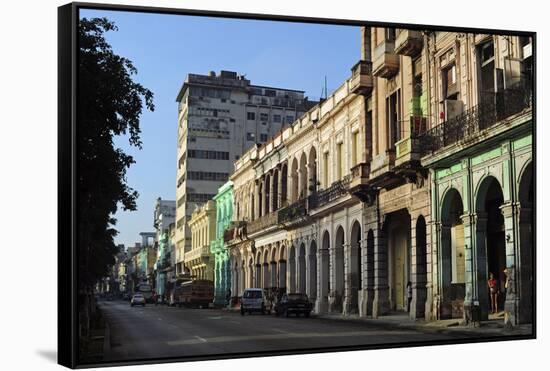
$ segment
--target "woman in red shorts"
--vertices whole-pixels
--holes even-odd
[[[494,277],[493,273],[489,273],[489,277],[488,284],[489,291],[491,304],[491,312],[493,313],[497,313],[498,309],[497,304],[497,293],[498,295],[497,281]]]

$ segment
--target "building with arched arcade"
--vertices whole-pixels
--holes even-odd
[[[236,301],[246,287],[261,287],[274,292],[304,292],[314,303],[316,313],[356,314],[375,318],[397,312],[408,312],[411,318],[430,320],[458,317],[468,324],[479,315],[482,320],[496,317],[490,311],[487,281],[491,272],[497,279],[500,292],[498,310],[510,324],[531,323],[533,251],[532,231],[533,209],[531,38],[514,35],[493,35],[363,27],[361,31],[361,60],[352,67],[350,77],[327,98],[287,126],[264,145],[251,148],[235,164],[233,226],[226,243],[231,256],[232,292]]]

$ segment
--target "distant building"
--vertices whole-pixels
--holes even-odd
[[[155,205],[154,218],[154,226],[156,231],[156,235],[155,237],[156,241],[159,241],[160,237],[164,232],[169,230],[169,225],[175,222],[176,212],[176,200],[164,200],[159,197],[156,201]]]
[[[184,254],[191,249],[191,237],[187,223],[196,205],[202,204],[211,199],[217,192],[218,187],[225,183],[232,172],[234,162],[249,148],[258,143],[265,143],[285,125],[290,123],[309,109],[316,102],[309,102],[303,91],[251,85],[250,81],[235,72],[223,71],[216,75],[213,71],[208,75],[189,74],[177,96],[178,108],[177,192],[176,227],[176,260],[178,273],[183,272]]]
[[[174,224],[175,216],[176,201],[172,200],[162,200],[160,197],[156,200],[154,216],[154,226],[156,230],[155,244],[157,248],[156,253],[157,253],[156,260],[154,267],[155,275],[155,282],[156,292],[160,295],[164,295],[168,281],[168,274],[174,269],[171,263],[172,247],[170,243],[170,226]]]

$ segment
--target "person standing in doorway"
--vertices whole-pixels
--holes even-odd
[[[493,313],[497,313],[498,309],[498,305],[497,300],[498,292],[497,281],[494,277],[493,273],[489,273],[489,276],[488,285],[490,297],[491,307],[491,312]]]
[[[411,281],[408,281],[406,288],[407,292],[407,312],[410,313],[410,309],[413,296],[412,286]]]

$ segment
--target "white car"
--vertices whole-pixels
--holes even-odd
[[[261,314],[270,313],[271,309],[271,304],[268,300],[265,290],[258,288],[249,288],[245,289],[241,300],[241,315],[244,315],[246,311],[250,314],[253,312],[260,312]]]
[[[143,294],[137,293],[133,295],[133,296],[130,303],[132,307],[135,305],[140,305],[145,306],[146,302],[146,300]]]

